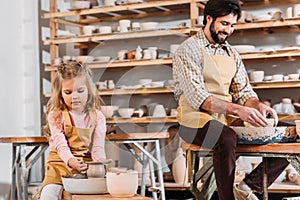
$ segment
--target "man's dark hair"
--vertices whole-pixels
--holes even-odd
[[[213,17],[213,19],[217,19],[216,18],[225,16],[231,13],[232,13],[235,15],[237,15],[237,19],[239,19],[241,15],[241,7],[239,2],[237,1],[239,0],[210,0],[206,3],[204,11],[204,20],[203,22],[205,26],[207,22],[206,17],[208,15],[209,15]]]

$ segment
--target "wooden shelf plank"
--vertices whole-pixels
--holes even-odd
[[[133,4],[121,5],[113,6],[103,7],[88,9],[82,9],[64,12],[52,12],[46,13],[44,14],[44,18],[62,17],[84,15],[90,15],[100,13],[116,12],[128,10],[133,10],[149,8],[157,7],[170,6],[175,5],[186,4],[191,3],[191,0],[166,0],[162,1],[154,1],[141,3]],[[196,2],[205,2],[205,0],[193,0]]]
[[[125,67],[123,68],[138,66],[160,65],[171,65],[172,63],[172,59],[170,58],[161,58],[163,59],[148,60],[150,59],[136,60],[119,61],[105,62],[99,63],[101,62],[86,63],[87,66],[92,69],[96,69],[115,68],[120,68]],[[56,71],[57,67],[55,66],[45,66],[44,70],[47,71]]]
[[[135,39],[133,38],[137,38],[154,37],[182,34],[189,34],[191,30],[195,30],[191,28],[176,28],[172,29],[155,30],[147,31],[140,31],[124,33],[101,34],[100,34],[89,36],[83,36],[71,37],[59,38],[55,38],[44,40],[44,45],[59,44],[74,43],[99,41],[110,40]]]
[[[122,118],[108,118],[106,122],[108,123],[106,124],[121,124],[125,123],[142,124],[159,123],[176,123],[179,121],[174,117],[157,118],[155,117],[143,117],[141,118],[130,118],[126,119]]]
[[[130,89],[122,89],[104,90],[99,90],[99,95],[102,96],[119,95],[128,95],[145,94],[158,94],[171,93],[173,92],[170,88],[164,87],[160,88],[148,88]]]
[[[140,95],[157,94],[162,94],[173,93],[173,90],[167,87],[163,87],[161,88],[148,88],[130,89],[119,89],[103,90],[99,90],[99,92],[98,92],[100,96],[104,96],[121,95]],[[50,97],[51,95],[51,93],[44,93],[45,97]]]
[[[299,57],[300,55],[300,50],[278,50],[280,51],[264,52],[257,52],[253,53],[241,54],[242,59],[246,60],[259,59],[279,58],[288,57]]]
[[[251,84],[254,90],[255,89],[274,89],[279,88],[277,89],[284,88],[296,88],[300,87],[300,81],[284,81],[280,82],[280,81],[278,82],[263,82],[251,83]]]
[[[235,28],[235,30],[255,29],[262,28],[266,28],[270,27],[270,28],[274,27],[278,27],[291,26],[300,25],[300,18],[288,18],[286,19],[280,20],[276,20],[260,21],[248,23],[239,23],[234,26]]]

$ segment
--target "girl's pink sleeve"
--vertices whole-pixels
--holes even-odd
[[[96,110],[97,121],[96,122],[96,126],[94,134],[92,150],[92,157],[93,161],[98,161],[104,159],[106,159],[105,146],[106,127],[106,120],[103,114],[98,110]]]
[[[49,144],[51,148],[55,148],[60,158],[67,164],[68,164],[68,160],[73,157],[74,157],[68,145],[67,141],[65,137],[64,130],[64,121],[62,115],[62,114],[57,115],[57,112],[52,111],[48,113],[47,119],[48,121],[51,134],[49,142]]]

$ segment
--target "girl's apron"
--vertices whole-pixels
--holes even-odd
[[[92,141],[94,129],[95,129],[96,117],[95,113],[91,110],[89,113],[92,124],[91,128],[77,128],[72,125],[70,117],[68,111],[64,110],[62,113],[64,118],[65,126],[65,136],[67,140],[69,146],[72,153],[78,160],[82,160],[85,162],[92,160],[90,150],[92,146]],[[56,150],[52,148],[49,153],[48,158],[46,164],[46,173],[43,181],[39,190],[35,195],[39,198],[42,188],[48,184],[62,184],[61,176],[69,175],[74,174],[78,174],[78,171],[67,166],[64,162],[59,156]]]
[[[230,56],[216,55],[208,55],[206,51],[205,47],[202,47],[204,62],[203,73],[205,90],[212,94],[213,96],[226,101],[232,102],[232,98],[229,92],[230,86],[233,78],[236,72],[236,65],[233,54],[230,52]],[[229,117],[224,114],[214,113],[202,112],[191,107],[188,102],[185,96],[182,94],[179,100],[178,113],[177,118],[180,124],[188,127],[195,128],[201,128],[210,120],[215,119],[225,124],[229,124]],[[213,101],[211,106],[214,106]]]

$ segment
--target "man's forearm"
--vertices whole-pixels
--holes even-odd
[[[199,108],[208,112],[224,114],[228,114],[237,115],[240,110],[241,110],[242,106],[222,100],[212,96],[209,96],[202,104]]]

